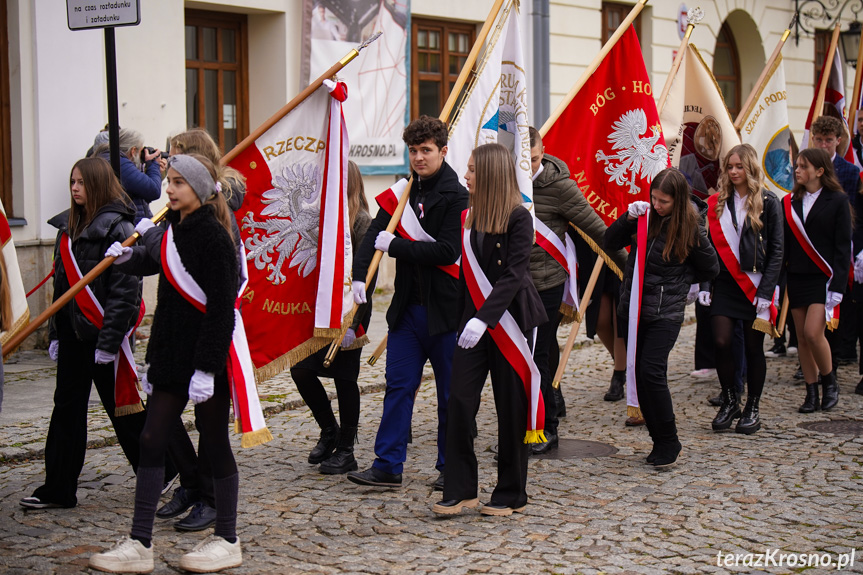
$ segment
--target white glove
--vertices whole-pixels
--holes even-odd
[[[840,304],[843,298],[843,294],[838,292],[833,292],[828,290],[825,305],[826,308],[831,310]]]
[[[155,227],[155,223],[151,220],[147,218],[142,218],[136,225],[134,230],[142,236],[151,228]]]
[[[104,257],[116,257],[114,264],[121,264],[132,258],[132,251],[131,247],[125,247],[119,242],[115,242],[105,251]]]
[[[858,283],[863,283],[863,251],[861,251],[855,259],[854,264],[854,281]]]
[[[50,359],[56,363],[58,361],[59,345],[59,340],[51,340],[49,344],[48,353]]]
[[[189,392],[189,397],[193,404],[203,403],[212,397],[214,393],[214,374],[209,373],[196,370],[193,375],[190,381]]]
[[[464,349],[469,349],[475,346],[484,333],[487,328],[487,324],[481,320],[474,317],[467,322],[458,340],[458,346]]]
[[[153,392],[153,388],[151,383],[149,382],[147,376],[146,372],[141,375],[139,379],[140,381],[140,385],[142,389],[146,395],[151,396]]]
[[[395,235],[385,230],[380,232],[376,238],[375,243],[375,249],[386,253],[387,252],[392,241],[395,237]]]
[[[118,354],[112,354],[107,352],[100,349],[95,349],[95,363],[100,364],[109,364],[114,362]]]
[[[756,308],[756,314],[760,314],[765,311],[770,307],[771,301],[767,299],[756,296],[754,304]]]
[[[367,303],[366,291],[365,282],[359,281],[352,281],[352,289],[354,302],[358,305],[362,304]]]
[[[712,298],[711,293],[707,291],[700,291],[697,296],[697,300],[700,305],[707,307],[711,306]]]
[[[697,300],[699,292],[699,284],[692,284],[688,293],[685,302],[687,306],[693,303]]]
[[[356,331],[352,328],[348,328],[341,344],[341,348],[346,348],[352,345],[356,340]]]
[[[643,201],[637,201],[629,204],[627,211],[628,215],[636,219],[645,214],[649,210],[650,206],[649,202]]]

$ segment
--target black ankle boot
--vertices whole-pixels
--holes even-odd
[[[328,458],[333,452],[338,442],[339,436],[339,425],[334,423],[333,425],[322,428],[319,441],[310,453],[307,460],[311,464],[319,464]]]
[[[820,404],[818,392],[818,383],[806,383],[806,397],[804,403],[799,407],[798,412],[803,413],[811,413],[820,409]]]
[[[618,401],[624,398],[624,387],[626,383],[626,374],[625,370],[617,371],[619,370],[614,370],[613,375],[611,379],[610,386],[604,397],[604,401]]]
[[[335,451],[331,456],[321,463],[319,471],[323,474],[343,474],[348,472],[358,470],[358,465],[354,456],[354,446],[357,434],[357,427],[343,427],[340,432],[340,436]]]
[[[556,387],[552,387],[552,389],[557,406],[558,410],[557,417],[560,418],[566,418],[566,407],[565,403],[560,386]]]
[[[736,390],[732,387],[723,386],[720,396],[722,400],[719,410],[712,422],[712,429],[715,431],[725,430],[730,428],[734,419],[739,418],[741,414],[738,396]]]
[[[653,465],[658,468],[662,468],[669,467],[676,463],[682,448],[678,438],[675,420],[671,419],[670,421],[662,422],[657,422],[657,437],[654,444],[655,454]]]
[[[825,376],[821,376],[820,380],[822,387],[822,402],[821,407],[822,411],[827,411],[838,405],[839,393],[838,383],[836,379],[836,370],[834,369],[831,373]]]
[[[743,411],[735,429],[736,433],[748,434],[752,434],[756,432],[760,429],[761,425],[759,414],[759,406],[760,396],[749,396]]]

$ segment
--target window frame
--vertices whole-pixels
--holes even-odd
[[[735,38],[731,29],[727,21],[724,21],[717,36],[716,46],[714,50],[714,65],[712,71],[718,86],[720,81],[733,82],[734,85],[736,108],[727,107],[732,118],[735,118],[739,113],[743,103],[741,100],[741,83],[740,60]],[[721,75],[716,73],[715,68],[715,55],[720,47],[725,47],[730,51],[732,63],[733,75]],[[719,42],[724,33],[727,42]],[[727,106],[727,98],[723,96]]]
[[[601,42],[603,47],[617,28],[612,29],[608,28],[607,24],[609,13],[618,13],[620,17],[620,22],[623,22],[633,8],[633,5],[613,2],[602,2],[601,11]],[[636,34],[640,45],[642,41],[641,27],[642,14],[640,12],[633,22]]]
[[[814,57],[813,84],[817,93],[818,87],[818,82],[820,73],[825,61],[827,53],[832,37],[832,30],[822,29],[816,29],[814,35]]]
[[[476,39],[476,25],[471,23],[413,17],[411,18],[411,118],[417,118],[419,114],[419,84],[421,80],[436,81],[440,82],[441,88],[439,92],[441,107],[446,102],[451,90],[450,86],[457,80],[460,70],[453,74],[449,72],[448,64],[450,54],[466,55],[469,53],[450,52],[448,39],[450,33],[469,34],[469,45],[472,47]],[[418,60],[419,49],[417,40],[420,29],[441,32],[441,44],[439,53],[441,57],[441,68],[439,73],[420,72],[417,64]]]

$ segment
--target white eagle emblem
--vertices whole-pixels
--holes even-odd
[[[647,130],[647,119],[643,109],[635,109],[624,113],[613,125],[613,131],[607,139],[617,153],[613,155],[607,155],[600,149],[596,154],[596,160],[605,162],[604,172],[610,176],[609,181],[621,186],[628,184],[630,194],[636,194],[642,191],[635,178],[646,178],[649,182],[661,171],[668,167],[668,150],[663,144],[657,144],[662,132],[658,126],[651,126],[652,136],[641,137]]]

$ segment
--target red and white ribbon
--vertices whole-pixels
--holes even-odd
[[[114,383],[115,415],[120,416],[144,411],[138,392],[136,366],[129,338],[136,328],[143,314],[143,307],[140,307],[138,319],[135,324],[124,336],[114,362]],[[101,330],[104,322],[104,309],[88,285],[75,295],[75,302],[86,318],[96,327]],[[70,286],[74,286],[83,276],[72,251],[72,242],[68,234],[63,233],[60,242],[60,255]]]
[[[545,413],[540,387],[540,374],[533,358],[532,350],[514,318],[509,312],[505,310],[496,327],[487,329],[495,343],[521,380],[528,400],[529,410],[525,443],[538,443],[546,441],[543,431]],[[476,309],[480,309],[483,304],[492,291],[493,287],[480,266],[470,244],[470,229],[463,229],[462,250],[463,271],[467,288]]]
[[[538,218],[534,218],[536,234],[536,243],[541,247],[556,261],[562,266],[568,275],[566,283],[563,302],[580,312],[580,300],[578,292],[577,275],[577,260],[575,246],[569,235],[565,234],[566,246],[551,229]]]
[[[650,209],[637,220],[636,251],[636,256],[630,294],[627,342],[626,378],[627,384],[626,388],[627,406],[639,408],[636,383],[636,369],[635,360],[645,271],[647,246],[648,224]]]
[[[227,365],[227,370],[232,396],[236,431],[243,434],[241,441],[242,447],[249,447],[270,441],[272,437],[266,426],[255,383],[254,371],[242,317],[239,308],[241,299],[237,297],[234,310],[235,322]],[[176,290],[199,311],[205,314],[207,301],[206,294],[183,265],[173,238],[173,230],[170,225],[162,238],[162,252],[163,270],[167,279]],[[244,250],[241,246],[242,255],[241,276],[243,281],[237,295],[242,294],[248,282],[248,270]]]

